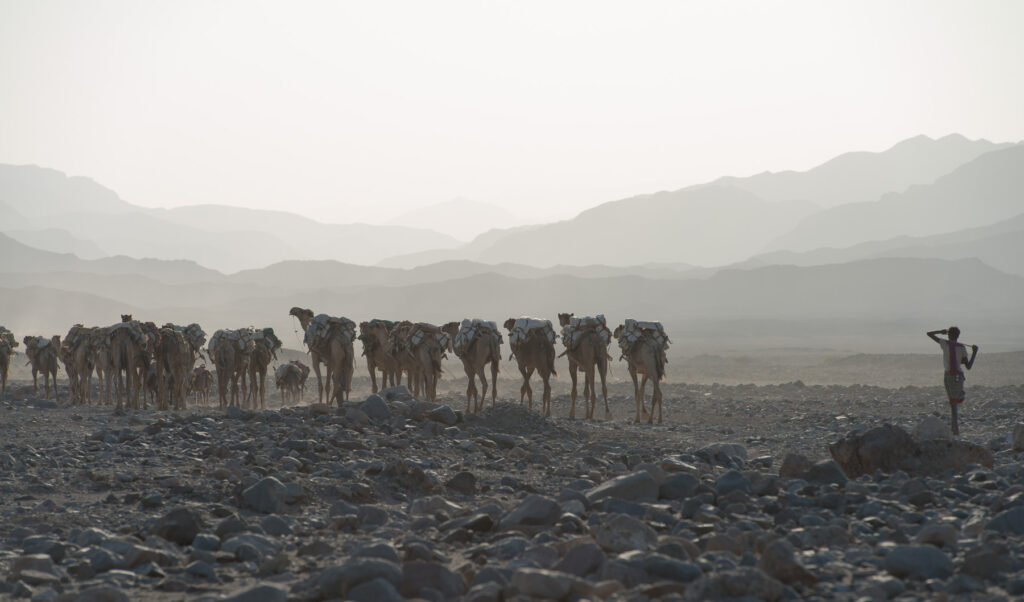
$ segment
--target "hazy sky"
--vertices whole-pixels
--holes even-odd
[[[460,197],[491,202],[540,219],[567,217],[599,202],[702,182],[718,176],[807,168],[846,150],[881,150],[915,134],[939,136],[954,132],[1001,141],[1024,139],[1023,2],[1014,1],[606,2],[444,2],[62,1],[0,0],[0,163],[32,163],[92,177],[134,203],[151,206],[215,203],[287,209],[340,221],[385,221],[403,210]]]

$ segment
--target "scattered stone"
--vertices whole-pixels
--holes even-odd
[[[275,514],[281,512],[285,506],[286,486],[274,477],[266,477],[242,492],[242,497],[246,505],[256,511],[267,514]]]
[[[901,545],[895,547],[884,557],[883,568],[898,578],[925,579],[944,579],[950,577],[954,570],[953,562],[947,554],[932,545]]]
[[[811,460],[802,454],[788,453],[783,459],[779,469],[779,476],[783,478],[796,478],[811,468],[814,464]]]
[[[180,545],[190,545],[203,527],[202,518],[196,511],[182,507],[171,510],[156,521],[151,528],[152,533]]]
[[[659,492],[659,487],[657,482],[648,471],[642,470],[609,480],[586,492],[587,499],[592,503],[605,498],[615,498],[627,500],[648,501],[653,501],[657,499]]]

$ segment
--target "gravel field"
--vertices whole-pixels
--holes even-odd
[[[446,378],[437,405],[414,400],[401,386],[371,397],[365,377],[356,379],[352,400],[339,409],[312,403],[281,409],[276,392],[267,412],[199,407],[180,414],[150,410],[118,412],[107,406],[73,406],[37,398],[23,379],[14,380],[0,404],[0,554],[6,566],[0,595],[38,600],[291,600],[768,599],[1012,599],[1024,594],[1024,451],[1024,432],[1013,433],[1024,409],[1024,387],[998,371],[969,381],[958,440],[949,438],[942,387],[809,384],[814,378],[777,384],[664,384],[664,422],[635,425],[632,389],[617,366],[609,392],[612,421],[569,421],[566,376],[557,381],[551,419],[507,397],[515,382],[503,375],[499,403],[478,415],[463,415],[465,379]],[[845,438],[859,450],[857,465],[833,461],[828,445]],[[898,364],[861,359],[863,383],[874,367]],[[752,372],[769,369],[754,361]]]

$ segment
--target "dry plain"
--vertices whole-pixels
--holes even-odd
[[[791,351],[754,354],[670,356],[662,425],[635,424],[632,388],[622,363],[614,363],[608,391],[612,420],[569,420],[568,371],[559,363],[551,418],[520,405],[514,364],[503,362],[498,404],[475,416],[465,414],[465,380],[455,363],[446,363],[437,406],[418,401],[398,390],[373,398],[360,361],[351,400],[340,409],[317,406],[309,393],[297,407],[282,407],[275,391],[266,412],[191,407],[185,412],[115,411],[106,406],[71,406],[34,397],[20,356],[16,356],[8,395],[0,401],[0,556],[8,561],[0,596],[77,600],[567,599],[1012,599],[1024,590],[1024,471],[1011,436],[1024,408],[1024,353],[983,354],[969,377],[961,440],[987,449],[994,462],[926,475],[900,470],[849,478],[829,462],[828,443],[890,423],[912,433],[927,416],[947,417],[937,358],[927,355],[849,355],[837,352]],[[779,475],[788,454],[799,454],[809,463],[800,474]],[[304,356],[288,350],[281,360]]]

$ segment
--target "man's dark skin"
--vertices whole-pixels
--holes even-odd
[[[945,372],[944,380],[951,407],[951,432],[955,435],[959,435],[958,422],[958,406],[964,400],[963,379],[963,374],[959,367],[961,363],[957,349],[964,346],[958,343],[960,331],[956,326],[945,329],[927,332],[928,336],[943,348]],[[978,350],[978,345],[971,345],[972,352],[968,359],[965,355],[963,364],[967,370],[971,369],[976,358]],[[948,340],[938,338],[940,334],[949,336]]]

